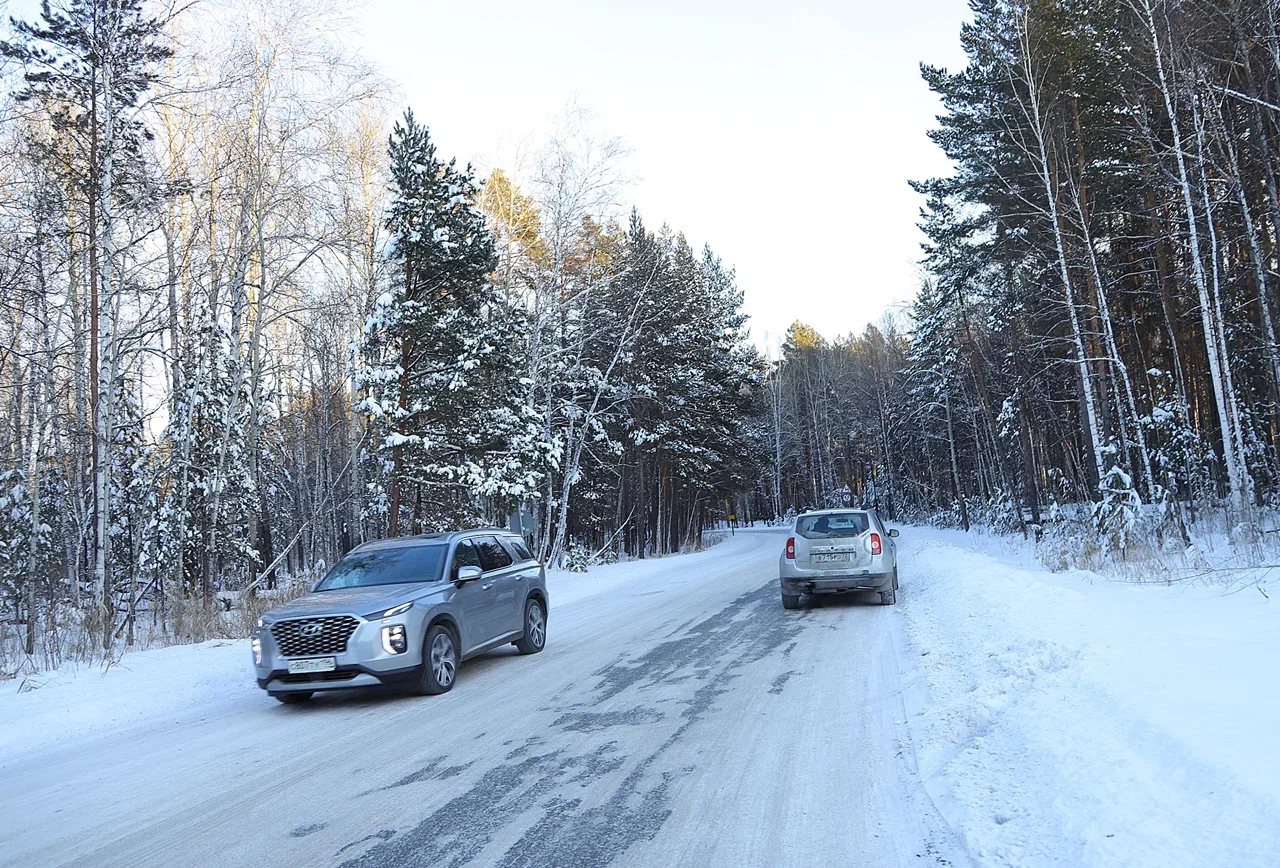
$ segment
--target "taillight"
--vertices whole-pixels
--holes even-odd
[[[873,532],[870,537],[871,555],[880,555],[882,552],[882,545],[880,536],[876,533]]]
[[[795,560],[795,538],[793,536],[787,540],[785,552],[785,558]]]

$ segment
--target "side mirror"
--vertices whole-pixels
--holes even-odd
[[[896,529],[889,529],[887,532],[888,536],[892,538],[896,538],[899,537],[899,531]]]
[[[480,567],[472,565],[465,565],[458,568],[454,582],[459,587],[466,583],[480,579],[482,575],[482,571]]]

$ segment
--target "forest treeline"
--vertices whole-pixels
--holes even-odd
[[[295,590],[364,539],[515,520],[552,564],[658,554],[695,546],[727,496],[752,485],[756,472],[745,427],[765,366],[749,343],[734,274],[708,249],[694,250],[680,233],[618,210],[626,149],[571,105],[545,140],[484,177],[437,150],[426,123],[401,110],[391,85],[339,38],[345,23],[337,3],[243,0],[171,7],[133,0],[61,0],[10,26],[0,45],[4,90],[0,171],[0,671],[19,661],[99,654],[139,641],[190,641],[225,629],[224,606],[253,615],[252,600],[286,584]]]
[[[944,104],[933,138],[956,165],[953,175],[915,183],[928,200],[923,212],[925,284],[906,315],[859,336],[828,342],[801,325],[789,332],[780,368],[771,377],[774,474],[754,494],[760,511],[839,501],[843,487],[900,519],[1024,529],[1067,512],[1091,521],[1104,547],[1119,555],[1138,538],[1176,545],[1201,506],[1226,507],[1230,528],[1247,536],[1276,496],[1280,361],[1276,330],[1280,213],[1280,11],[1273,2],[1045,1],[973,0],[973,19],[960,36],[969,62],[958,72],[924,65],[923,77]]]
[[[951,176],[921,180],[924,284],[911,306],[858,335],[829,339],[796,322],[771,363],[751,345],[734,272],[711,251],[623,209],[626,149],[571,106],[546,137],[482,174],[437,149],[426,119],[405,111],[391,84],[345,43],[342,6],[316,0],[233,0],[175,7],[132,0],[61,0],[6,28],[0,51],[0,672],[18,661],[106,653],[135,641],[188,641],[228,628],[223,603],[250,617],[255,599],[300,586],[363,540],[484,522],[518,525],[553,565],[653,555],[694,547],[717,521],[768,519],[810,506],[871,504],[896,520],[1029,531],[1066,514],[1089,528],[1106,553],[1123,557],[1136,541],[1177,544],[1206,508],[1246,535],[1276,495],[1280,352],[1276,342],[1280,37],[1272,3],[974,1],[963,70],[922,69],[944,108],[932,137],[956,165]]]

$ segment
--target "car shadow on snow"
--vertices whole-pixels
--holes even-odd
[[[322,712],[329,709],[358,710],[378,707],[389,702],[402,702],[422,698],[414,695],[409,687],[370,687],[366,688],[347,688],[325,691],[316,691],[309,702],[295,705],[279,705],[278,711],[284,713]],[[459,669],[457,690],[465,686],[462,682],[480,676],[489,669],[509,663],[510,658],[521,656],[514,646],[506,645],[467,659]]]
[[[801,609],[826,608],[838,608],[881,607],[880,596],[876,591],[856,591],[840,594],[806,595],[801,598]]]

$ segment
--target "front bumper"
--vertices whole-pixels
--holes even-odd
[[[313,692],[387,686],[401,686],[419,675],[422,660],[420,643],[412,638],[421,634],[420,625],[412,618],[396,617],[392,619],[370,620],[354,615],[360,622],[348,641],[344,651],[332,654],[318,653],[307,657],[333,657],[337,666],[333,671],[320,673],[288,674],[289,660],[306,658],[282,655],[269,625],[253,632],[252,637],[261,642],[262,660],[254,665],[257,685],[271,694],[293,692]],[[381,628],[393,624],[404,624],[411,638],[407,650],[399,654],[390,653],[382,647]]]
[[[783,594],[790,596],[804,594],[828,594],[843,593],[863,590],[880,591],[892,586],[892,574],[858,573],[854,574],[833,576],[829,575],[806,577],[782,577],[780,581]]]
[[[272,670],[264,676],[260,674],[256,679],[259,687],[271,694],[294,692],[314,692],[360,688],[375,688],[379,687],[396,688],[406,687],[416,681],[420,673],[420,666],[416,665],[394,670],[376,670],[357,664],[340,665],[334,671],[321,673],[291,674],[284,668]]]

